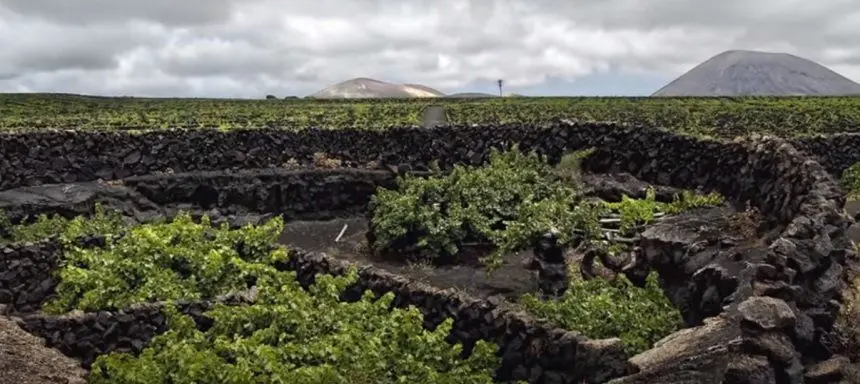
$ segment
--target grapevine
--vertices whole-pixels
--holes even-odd
[[[582,155],[576,155],[553,169],[537,154],[525,154],[512,149],[505,151],[492,150],[485,166],[456,166],[449,174],[426,177],[409,176],[399,179],[397,189],[381,188],[371,200],[371,226],[373,233],[372,251],[383,254],[402,255],[410,259],[428,259],[432,262],[457,262],[463,245],[470,242],[492,243],[494,251],[481,259],[490,272],[501,265],[505,256],[528,247],[540,236],[550,231],[557,233],[560,245],[602,244],[605,234],[615,230],[601,230],[601,222],[620,221],[619,233],[623,235],[653,221],[659,215],[678,212],[698,207],[720,205],[724,201],[718,194],[701,195],[685,192],[670,203],[656,202],[653,188],[649,190],[645,199],[634,200],[626,196],[618,203],[588,201],[579,193],[577,160]]]
[[[535,316],[545,319],[562,328],[578,331],[591,338],[602,338],[619,337],[629,352],[633,354],[647,350],[655,342],[677,330],[683,325],[680,313],[662,292],[657,273],[653,272],[648,276],[645,287],[635,287],[621,274],[615,280],[593,279],[575,279],[562,296],[555,300],[542,300],[531,294],[524,295],[519,303]]]
[[[843,172],[840,180],[847,193],[849,199],[855,200],[860,198],[860,163],[856,163],[848,168]]]
[[[358,276],[354,269],[345,277],[319,276],[309,292],[304,291],[295,280],[295,273],[274,271],[271,267],[262,267],[258,281],[259,299],[252,305],[237,307],[218,305],[206,314],[214,320],[214,326],[204,332],[197,330],[190,317],[168,311],[170,331],[156,337],[138,357],[117,353],[100,356],[93,365],[90,382],[96,384],[119,383],[127,384],[192,383],[305,383],[310,384],[351,383],[492,383],[493,370],[501,363],[492,345],[479,340],[467,359],[460,358],[462,346],[449,344],[446,340],[453,323],[449,318],[433,331],[423,330],[421,313],[414,307],[389,310],[394,294],[389,293],[376,300],[369,291],[358,303],[339,302],[338,294]]]
[[[88,218],[81,216],[70,219],[56,214],[51,216],[44,214],[37,216],[34,222],[12,225],[7,217],[0,211],[0,244],[6,244],[22,242],[34,242],[56,236],[64,243],[69,243],[82,237],[95,235],[108,236],[117,235],[127,226],[120,212],[106,209],[97,202],[92,216]]]
[[[282,229],[282,220],[278,218],[260,226],[248,226],[241,230],[229,230],[225,223],[221,228],[214,228],[206,217],[196,224],[188,214],[181,214],[170,223],[150,224],[133,227],[122,237],[104,247],[84,248],[72,244],[66,247],[64,260],[59,271],[60,283],[56,290],[57,296],[45,305],[45,310],[52,313],[63,313],[73,309],[92,311],[107,309],[118,309],[142,302],[182,300],[198,300],[247,288],[246,279],[253,279],[255,263],[271,264],[286,257],[273,246]]]
[[[461,358],[462,346],[446,342],[452,326],[450,319],[432,331],[424,331],[422,314],[414,307],[390,310],[394,294],[385,295],[377,301],[369,290],[360,301],[353,303],[341,302],[338,295],[358,278],[354,268],[344,277],[319,276],[309,290],[302,289],[294,272],[281,271],[279,267],[290,257],[286,249],[275,245],[284,224],[279,217],[261,225],[230,230],[226,225],[215,228],[206,216],[198,223],[185,213],[168,223],[146,224],[128,228],[124,236],[110,240],[105,247],[84,249],[68,244],[56,297],[44,307],[50,313],[62,313],[72,310],[96,311],[118,309],[145,302],[168,302],[169,330],[156,338],[137,356],[118,352],[100,356],[93,366],[90,378],[91,383],[390,383],[413,382],[440,383],[491,383],[493,373],[500,363],[492,344],[477,342],[467,359]],[[256,291],[254,304],[243,306],[217,305],[205,314],[214,320],[214,326],[204,332],[197,330],[191,318],[180,314],[169,305],[174,301],[211,299],[224,294],[247,290],[253,286]]]

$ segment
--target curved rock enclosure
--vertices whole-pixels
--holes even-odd
[[[288,218],[327,218],[362,212],[377,185],[391,186],[397,173],[427,170],[434,159],[444,169],[458,163],[477,165],[486,160],[490,148],[506,148],[515,143],[523,150],[535,150],[555,162],[572,150],[596,148],[582,167],[596,173],[628,173],[648,183],[719,192],[741,207],[748,203],[768,219],[758,244],[742,244],[709,232],[705,225],[691,227],[694,217],[673,219],[690,230],[675,233],[655,225],[643,235],[644,267],[659,270],[668,296],[681,310],[688,327],[661,341],[651,350],[628,359],[615,340],[589,340],[573,332],[554,329],[491,300],[475,298],[417,283],[377,268],[362,269],[359,287],[381,292],[395,291],[398,305],[417,305],[425,315],[425,325],[432,328],[446,316],[456,319],[451,341],[491,340],[498,344],[504,357],[497,377],[545,383],[570,382],[712,382],[749,383],[826,381],[823,366],[838,360],[831,336],[845,281],[845,263],[855,250],[843,233],[854,221],[843,212],[844,194],[828,171],[837,172],[858,158],[855,136],[786,140],[765,137],[733,142],[707,141],[638,127],[563,121],[545,126],[506,125],[491,127],[450,126],[431,129],[395,129],[383,132],[321,130],[298,133],[269,130],[223,132],[207,131],[172,131],[140,134],[59,132],[0,136],[0,205],[15,223],[35,213],[88,214],[96,201],[105,201],[140,221],[188,208],[223,216],[280,214]],[[65,353],[90,363],[96,355],[115,350],[139,350],[163,325],[155,304],[121,311],[55,317],[32,313],[53,289],[51,272],[60,258],[61,247],[52,241],[3,248],[0,300],[24,318],[25,329],[42,336]],[[302,282],[310,282],[317,273],[344,273],[346,262],[326,255],[296,251],[296,259],[284,268],[297,271]],[[324,153],[356,168],[381,163],[380,170],[238,170],[281,167],[292,160],[304,165],[312,164],[315,153]],[[78,182],[76,199],[57,198],[58,187],[37,185]],[[205,302],[186,306],[188,313],[202,313]],[[823,140],[838,141],[845,152],[829,149]],[[95,180],[123,179],[121,183],[100,183]],[[177,174],[151,175],[170,170]]]

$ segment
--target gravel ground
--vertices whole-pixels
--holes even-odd
[[[43,340],[21,329],[14,320],[4,316],[0,316],[0,384],[82,384],[86,382],[84,378],[85,372],[77,361],[64,355],[57,350],[45,346]]]

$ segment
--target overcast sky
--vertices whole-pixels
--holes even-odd
[[[0,0],[0,92],[64,92],[111,95],[231,97],[261,97],[266,94],[305,96],[334,83],[356,77],[370,77],[386,81],[420,83],[448,93],[463,91],[495,91],[495,78],[506,79],[507,91],[538,95],[647,95],[709,57],[728,49],[752,49],[786,52],[812,59],[856,81],[860,81],[860,0],[377,0]]]

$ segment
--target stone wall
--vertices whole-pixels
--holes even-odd
[[[211,171],[139,176],[126,178],[120,183],[83,182],[68,184],[51,184],[0,191],[0,208],[13,223],[42,214],[70,217],[93,214],[96,202],[110,210],[116,210],[141,222],[157,216],[169,216],[169,212],[181,209],[197,212],[218,211],[220,216],[256,213],[284,216],[288,219],[322,219],[363,213],[370,198],[378,187],[394,187],[396,174],[386,170],[348,169],[331,170],[319,169],[292,170],[282,169],[259,169],[238,171]]]
[[[192,131],[176,130],[138,134],[119,132],[102,133],[90,132],[52,132],[28,134],[0,134],[0,189],[11,189],[19,186],[90,181],[99,179],[110,180],[159,172],[184,172],[282,167],[292,159],[304,164],[312,164],[314,152],[326,152],[335,137],[346,138],[344,134],[333,131],[311,131],[300,133],[261,129],[245,131],[220,132],[212,130]],[[383,139],[369,132],[353,134],[356,157],[371,159],[369,152],[375,152],[374,146]]]
[[[26,313],[38,310],[54,290],[60,279],[53,275],[59,265],[62,255],[62,247],[58,242],[49,240],[36,243],[27,243],[4,246],[0,250],[0,303],[6,306],[6,313]]]
[[[442,290],[372,267],[359,269],[359,280],[342,294],[342,300],[355,302],[368,289],[379,295],[389,292],[395,293],[394,305],[399,307],[416,306],[424,315],[424,326],[432,330],[448,317],[455,320],[449,342],[463,343],[466,351],[470,351],[477,340],[486,340],[498,344],[503,363],[496,373],[500,380],[527,380],[538,383],[604,382],[634,371],[618,339],[590,340],[576,333],[549,327],[536,321],[528,315],[503,308],[500,303],[477,299],[453,290]],[[81,360],[85,367],[89,367],[98,355],[113,352],[140,352],[154,336],[167,330],[165,320],[161,310],[163,304],[154,303],[140,305],[114,312],[106,311],[58,316],[39,314],[25,315],[21,321],[22,327],[28,331],[45,338],[48,346],[57,348],[67,355]],[[352,265],[348,262],[324,255],[292,249],[290,261],[281,267],[296,272],[298,281],[307,288],[319,274],[344,275]],[[204,311],[212,305],[208,302],[179,304],[179,311],[190,315],[205,329],[211,321],[204,316]]]
[[[706,186],[742,200],[754,199],[754,205],[762,205],[771,189],[761,190],[752,182],[772,178],[774,169],[753,171],[747,164],[746,148],[741,144],[699,140],[663,132],[613,124],[560,122],[552,125],[502,125],[494,127],[452,126],[432,130],[409,128],[395,129],[385,132],[312,130],[300,133],[269,130],[219,132],[215,131],[172,131],[141,134],[113,133],[42,133],[26,135],[0,134],[0,152],[4,157],[0,169],[4,177],[0,184],[1,189],[48,182],[89,181],[99,177],[107,179],[148,174],[170,168],[177,172],[279,166],[292,158],[310,164],[314,153],[324,152],[349,164],[363,164],[373,161],[423,170],[435,159],[444,169],[455,163],[478,164],[485,161],[490,147],[508,147],[516,142],[524,149],[534,149],[557,161],[566,151],[590,147],[603,148],[590,164],[592,168],[627,170],[652,182],[689,187]],[[744,171],[744,179],[712,170],[720,168]]]
[[[784,140],[768,137],[736,142],[717,142],[673,135],[666,132],[612,124],[561,122],[547,126],[507,125],[492,127],[457,126],[434,129],[395,129],[384,132],[350,131],[310,131],[299,133],[260,130],[229,132],[163,132],[134,135],[118,133],[73,133],[0,136],[2,188],[54,181],[126,177],[170,168],[185,171],[278,166],[291,158],[310,164],[314,152],[323,152],[357,166],[373,161],[421,171],[436,159],[444,169],[455,163],[478,164],[486,159],[490,147],[507,147],[517,142],[522,149],[533,149],[555,161],[568,151],[593,147],[598,149],[582,166],[593,171],[628,172],[648,182],[687,188],[716,190],[738,203],[748,202],[770,220],[768,227],[774,230],[761,254],[748,260],[743,253],[725,255],[726,259],[692,259],[683,252],[676,252],[670,260],[679,266],[677,279],[711,279],[729,276],[736,283],[720,295],[721,306],[701,318],[720,312],[726,327],[741,336],[720,373],[728,382],[749,382],[757,377],[762,382],[796,382],[802,379],[805,367],[834,357],[828,338],[839,306],[839,292],[843,286],[843,264],[854,252],[843,232],[853,221],[843,213],[844,197],[836,182],[821,164],[809,159]],[[851,137],[846,136],[846,155],[831,154],[813,141],[795,141],[806,151],[819,154],[831,172],[852,161]],[[660,255],[651,255],[652,261],[665,258]],[[639,366],[646,371],[661,368]]]
[[[829,172],[838,177],[847,168],[856,163],[860,162],[860,134],[852,133],[846,133],[844,134],[839,134],[792,139],[790,141],[793,146],[818,160]]]
[[[469,351],[477,340],[487,340],[499,345],[503,365],[497,372],[499,380],[528,380],[535,383],[577,383],[581,382],[598,383],[631,372],[632,367],[626,362],[626,355],[618,339],[602,340],[590,340],[576,333],[548,327],[537,322],[528,315],[506,309],[498,302],[476,299],[455,290],[441,290],[374,267],[367,267],[359,270],[359,282],[343,292],[342,299],[349,301],[357,300],[367,288],[378,294],[393,292],[395,296],[394,305],[400,307],[413,305],[420,309],[424,315],[425,327],[432,329],[449,317],[454,320],[450,341],[463,343]],[[319,254],[298,252],[291,258],[288,269],[296,271],[298,280],[304,285],[311,284],[317,274],[344,275],[350,266],[349,262]]]
[[[783,139],[764,138],[743,142],[723,143],[669,135],[665,133],[621,129],[606,134],[597,144],[603,143],[597,153],[584,165],[592,170],[617,170],[629,172],[646,181],[690,188],[702,185],[718,191],[737,202],[747,201],[772,221],[770,227],[780,231],[764,254],[757,258],[746,259],[743,253],[727,255],[734,263],[722,264],[717,257],[710,262],[690,258],[691,254],[675,252],[673,262],[680,266],[705,264],[699,268],[680,268],[692,273],[686,276],[691,280],[722,274],[732,275],[737,287],[733,292],[726,292],[726,309],[731,321],[741,327],[741,350],[730,359],[725,372],[726,379],[762,378],[763,382],[796,382],[802,380],[804,365],[831,358],[829,335],[838,312],[840,292],[844,285],[842,269],[846,259],[854,252],[843,231],[853,222],[842,210],[844,198],[837,184],[820,164],[803,156]]]
[[[89,368],[99,355],[113,352],[140,353],[153,337],[166,331],[167,327],[166,319],[162,311],[163,303],[147,303],[114,312],[110,311],[70,314],[59,316],[40,314],[33,314],[22,317],[19,322],[22,328],[45,339],[46,345],[57,349],[66,355],[78,359],[85,368]],[[207,301],[200,303],[181,303],[177,306],[180,312],[189,315],[196,319],[204,319],[203,313],[211,306]]]
[[[389,171],[353,169],[331,170],[305,170],[293,171],[281,169],[264,169],[229,173],[216,171],[168,175],[153,175],[127,178],[122,181],[124,185],[139,193],[158,206],[187,206],[205,210],[216,209],[223,214],[240,214],[249,212],[273,214],[283,214],[288,219],[320,219],[362,214],[366,209],[367,204],[378,187],[394,188],[396,175]]]
[[[449,126],[430,130],[414,128],[397,128],[384,132],[353,130],[311,130],[297,132],[269,129],[240,130],[227,132],[211,130],[172,130],[135,134],[123,132],[49,132],[21,134],[0,133],[0,190],[32,185],[116,179],[171,170],[179,172],[281,167],[292,159],[302,164],[312,164],[314,153],[321,152],[343,160],[345,166],[364,166],[373,161],[394,165],[407,164],[423,169],[434,159],[440,159],[443,166],[455,162],[480,163],[488,146],[506,146],[518,142],[528,147],[557,154],[558,149],[578,140],[599,140],[599,135],[622,126],[606,123],[557,123],[548,125]],[[823,137],[800,138],[788,140],[796,147],[818,157],[827,170],[836,173],[860,160],[860,134],[840,134]],[[637,128],[624,126],[622,132]]]

